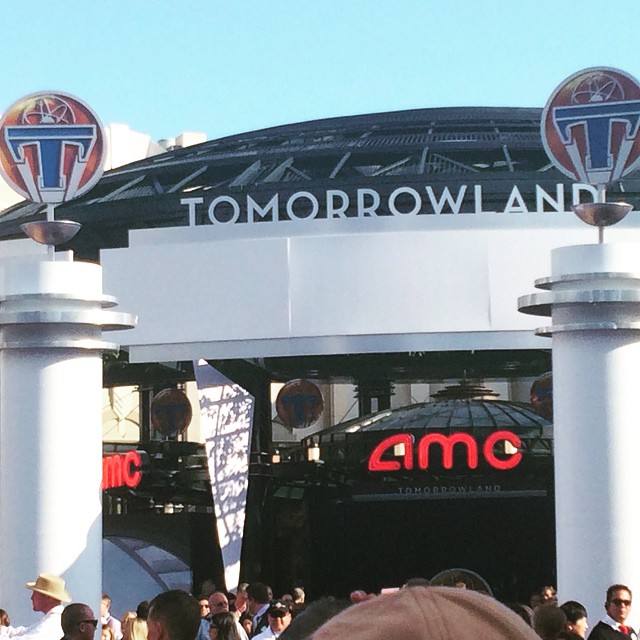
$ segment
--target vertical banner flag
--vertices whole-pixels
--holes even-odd
[[[198,390],[201,418],[201,426],[204,438],[216,517],[216,524],[223,560],[227,590],[235,590],[239,583],[241,553],[244,527],[249,474],[249,458],[255,398],[240,386],[227,378],[203,359],[193,363]]]

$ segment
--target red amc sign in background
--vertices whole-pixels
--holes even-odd
[[[453,450],[456,445],[465,447],[467,457],[467,466],[471,469],[477,468],[479,455],[477,442],[469,433],[456,433],[449,435],[437,433],[430,433],[420,439],[417,446],[417,465],[419,469],[425,470],[429,468],[429,455],[433,444],[437,444],[442,456],[442,464],[445,469],[451,469],[453,465]],[[401,469],[412,470],[414,466],[415,450],[415,437],[411,434],[403,433],[387,437],[375,447],[369,458],[368,469],[373,472],[382,472],[397,471]],[[494,452],[495,445],[500,441],[506,442],[516,448],[521,447],[521,439],[515,434],[504,429],[493,433],[486,439],[482,447],[483,457],[490,466],[498,470],[505,470],[512,469],[520,463],[523,455],[519,452],[515,452],[505,459],[498,458]],[[388,451],[393,449],[396,445],[404,445],[404,453],[401,457],[402,463],[396,459],[383,459],[383,455]]]
[[[125,486],[133,488],[139,485],[142,475],[140,470],[142,465],[141,455],[138,451],[132,450],[124,454],[116,454],[103,457],[103,471],[102,490]]]

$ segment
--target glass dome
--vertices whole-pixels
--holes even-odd
[[[341,423],[305,438],[302,443],[304,447],[320,446],[323,450],[322,457],[332,452],[339,456],[346,456],[345,444],[350,443],[349,449],[357,449],[380,436],[376,434],[387,434],[408,431],[417,436],[421,433],[432,431],[446,434],[465,432],[484,439],[493,431],[508,430],[522,439],[523,447],[532,454],[551,455],[553,431],[551,422],[536,412],[531,404],[518,402],[496,400],[496,393],[486,388],[465,381],[457,385],[447,387],[433,396],[431,401],[393,409],[389,409]]]
[[[412,405],[392,410],[387,410],[337,425],[322,433],[380,431],[425,430],[490,429],[509,429],[518,433],[532,429],[539,432],[550,424],[548,420],[537,414],[529,404],[503,401],[492,399],[446,399]]]

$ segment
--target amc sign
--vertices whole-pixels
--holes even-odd
[[[413,434],[403,433],[387,437],[375,447],[369,458],[368,469],[373,472],[389,472],[414,469],[417,461],[417,468],[424,470],[430,469],[430,455],[441,455],[442,465],[445,469],[452,469],[454,464],[454,447],[466,452],[466,464],[469,469],[476,469],[479,461],[479,446],[475,438],[467,433],[455,433],[448,435],[437,433],[430,433],[422,437],[416,444]],[[500,430],[489,435],[482,446],[482,457],[492,468],[499,470],[507,470],[515,468],[521,461],[522,455],[518,450],[522,443],[518,435],[506,430]],[[495,453],[497,449],[501,450],[500,457]],[[394,459],[400,457],[401,461]]]
[[[103,469],[102,490],[126,486],[132,488],[138,486],[141,480],[142,474],[140,470],[142,466],[142,458],[138,451],[132,450],[122,454],[116,454],[103,457]]]

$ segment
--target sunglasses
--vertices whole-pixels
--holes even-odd
[[[78,624],[88,623],[89,624],[93,625],[94,628],[97,628],[98,622],[98,620],[92,619],[87,619],[85,620],[81,620]]]
[[[610,601],[614,604],[619,607],[623,605],[627,606],[625,607],[630,607],[631,605],[631,600],[625,600],[617,598],[615,598]]]

